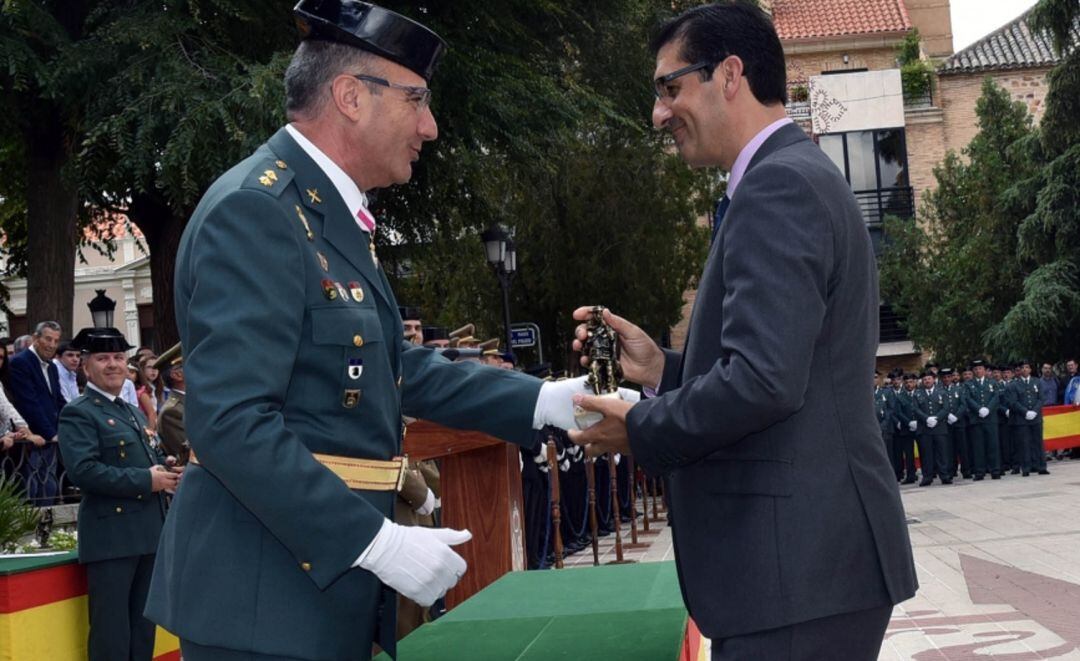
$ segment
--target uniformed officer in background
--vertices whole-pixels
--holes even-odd
[[[167,454],[177,457],[178,466],[186,464],[190,449],[186,432],[184,417],[186,390],[186,382],[184,377],[182,349],[181,344],[177,343],[159,357],[154,364],[155,368],[159,369],[169,389],[168,397],[161,409],[158,422],[158,431]]]
[[[987,366],[981,358],[971,362],[973,378],[965,384],[965,400],[970,423],[968,430],[971,446],[974,480],[980,482],[988,471],[993,479],[1001,479],[1001,460],[997,436],[997,413],[1001,392],[1000,386],[987,375]]]
[[[1035,471],[1042,475],[1048,475],[1042,437],[1042,417],[1040,387],[1037,380],[1032,377],[1030,360],[1022,360],[1017,363],[1018,376],[1008,385],[1005,393],[1006,405],[1010,413],[1009,425],[1017,459],[1024,477]]]
[[[922,387],[914,393],[913,400],[918,437],[919,453],[922,470],[922,477],[919,486],[929,486],[936,475],[940,479],[942,484],[951,484],[952,480],[948,457],[952,454],[949,449],[949,435],[946,422],[949,409],[949,396],[937,383],[934,373],[927,370],[922,375]]]
[[[158,540],[166,513],[165,491],[176,489],[181,474],[168,469],[158,441],[141,410],[124,402],[120,395],[127,372],[126,351],[132,348],[117,329],[106,328],[81,330],[72,345],[82,351],[84,368],[88,379],[86,392],[62,409],[59,422],[59,445],[70,480],[83,491],[78,516],[79,560],[86,568],[90,627],[88,649],[90,661],[151,660],[154,647],[154,624],[143,616]]]
[[[896,461],[898,480],[900,473],[900,466],[903,465],[903,484],[914,484],[917,480],[914,450],[917,428],[913,400],[917,382],[917,376],[913,373],[902,373],[903,386],[896,395],[895,410],[894,414],[897,424],[897,430],[893,440],[896,447]]]
[[[882,381],[882,375],[880,371],[875,370],[875,412],[887,454],[895,470],[896,466],[894,462],[895,454],[893,439],[896,424],[895,417],[895,394],[889,386]]]
[[[966,404],[964,400],[964,389],[960,382],[960,375],[951,367],[943,367],[940,372],[942,379],[942,386],[948,395],[949,399],[949,411],[947,417],[951,448],[949,463],[952,477],[957,478],[958,470],[964,479],[971,479],[973,475],[972,460],[967,438],[967,432],[968,420],[966,412]]]

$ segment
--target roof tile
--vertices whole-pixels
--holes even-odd
[[[906,32],[912,28],[903,0],[773,0],[772,5],[773,20],[781,40],[792,40],[850,36],[879,33]]]
[[[1028,23],[1030,10],[1014,20],[954,54],[944,61],[939,68],[939,74],[944,75],[995,70],[1035,68],[1055,65],[1062,59],[1054,51],[1050,40],[1046,35],[1033,31]],[[1080,44],[1080,18],[1072,26],[1072,44]]]

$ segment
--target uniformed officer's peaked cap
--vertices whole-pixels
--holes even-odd
[[[303,39],[321,39],[347,44],[376,54],[406,67],[430,82],[439,60],[447,45],[436,33],[411,19],[373,4],[351,0],[301,0],[294,8],[295,18]]]
[[[127,351],[135,347],[128,343],[122,333],[115,328],[83,328],[70,343],[72,347],[86,353],[113,353]]]
[[[421,329],[426,342],[429,342],[439,340],[447,340],[449,336],[447,329],[443,327],[428,326]]]
[[[976,359],[971,362],[970,367],[972,368],[981,366],[986,367],[986,364],[984,360],[980,359]]]
[[[163,353],[157,358],[153,365],[154,369],[163,370],[183,363],[182,346],[179,342]]]
[[[934,373],[928,370],[925,370],[920,373],[919,378],[924,378],[927,376],[935,376]]]
[[[399,314],[402,321],[409,320],[420,320],[422,317],[420,309],[416,307],[406,305],[398,307]]]
[[[1016,360],[1015,366],[1016,368],[1020,368],[1025,365],[1029,365],[1030,366],[1032,364],[1028,359],[1024,358],[1017,361]]]
[[[904,379],[907,380],[913,380],[918,378],[918,376],[914,373],[909,372],[904,375]]]
[[[940,374],[944,376],[952,375],[954,372],[953,368],[949,367],[945,367],[940,370]]]

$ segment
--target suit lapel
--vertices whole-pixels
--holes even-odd
[[[352,214],[328,177],[283,127],[267,143],[275,155],[286,163],[294,172],[294,182],[298,189],[303,207],[309,212],[322,218],[322,237],[336,249],[353,267],[357,269],[388,308],[392,307],[391,298],[384,289],[383,281],[371,258],[368,235],[360,229]]]

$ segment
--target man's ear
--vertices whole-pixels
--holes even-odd
[[[361,121],[370,108],[372,97],[370,90],[359,80],[347,74],[343,74],[336,77],[331,84],[331,102],[339,112],[353,122]]]
[[[744,82],[743,78],[744,68],[744,64],[740,57],[735,54],[726,58],[718,67],[714,75],[720,79],[725,96],[730,100],[738,91]]]

